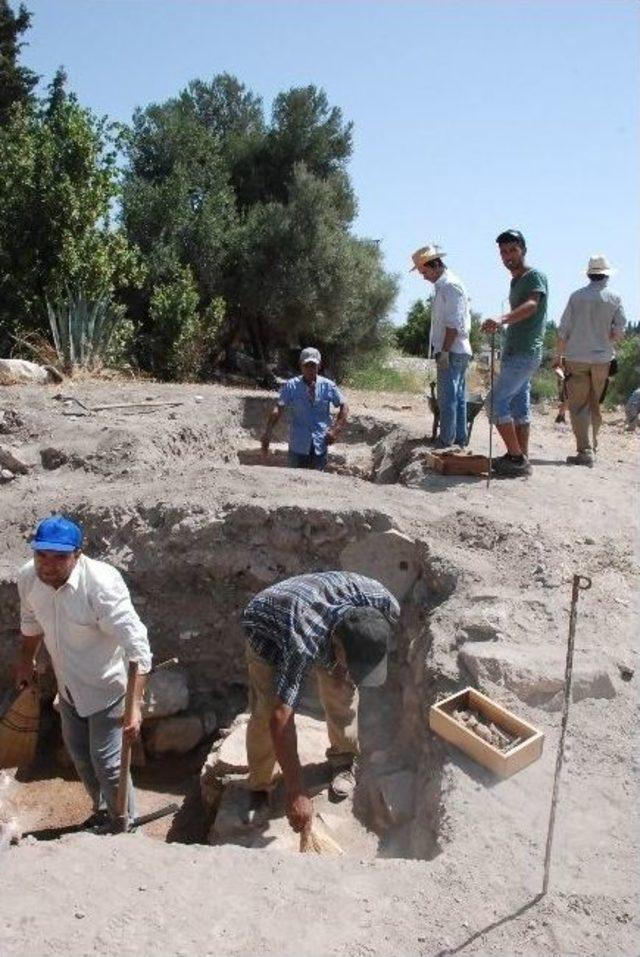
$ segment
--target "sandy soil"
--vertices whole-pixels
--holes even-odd
[[[594,470],[567,467],[563,458],[573,450],[570,430],[553,425],[553,410],[535,416],[532,432],[533,477],[516,481],[427,478],[416,487],[380,486],[347,476],[306,474],[238,465],[235,449],[252,444],[242,390],[175,385],[83,383],[62,389],[92,406],[120,401],[177,401],[182,405],[141,411],[109,410],[84,418],[66,417],[53,389],[15,388],[2,390],[0,408],[21,420],[0,438],[35,464],[32,472],[2,487],[0,576],[9,584],[27,553],[24,538],[36,518],[61,502],[123,505],[149,500],[173,506],[196,500],[202,508],[245,502],[380,511],[392,516],[395,526],[464,568],[455,615],[487,608],[505,615],[506,655],[562,669],[572,573],[591,576],[593,587],[581,597],[577,665],[605,669],[614,692],[612,697],[588,697],[572,705],[549,895],[540,900],[544,843],[560,716],[507,682],[495,687],[502,702],[546,729],[544,758],[506,782],[497,782],[452,749],[442,749],[441,853],[430,861],[314,858],[302,855],[166,842],[167,823],[141,834],[99,838],[85,833],[43,843],[31,839],[1,854],[0,954],[144,954],[154,951],[169,955],[392,955],[433,957],[441,953],[631,957],[639,952],[638,862],[637,655],[638,437],[624,432],[621,415],[609,414]],[[22,784],[12,798],[31,828],[62,825],[87,810],[78,784],[59,776]],[[414,396],[350,395],[353,415],[403,427],[416,438],[431,430],[425,401]],[[194,769],[185,765],[141,780],[141,804],[144,811],[187,793]],[[432,665],[445,676],[457,657],[452,644],[434,639]],[[42,470],[38,453],[51,445],[77,458],[58,470]],[[435,610],[430,625],[433,635],[454,633],[453,610]],[[488,426],[481,416],[474,427],[473,448],[487,451]],[[181,839],[198,840],[195,811]],[[621,679],[620,664],[634,671],[630,681]]]

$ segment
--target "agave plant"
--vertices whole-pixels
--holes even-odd
[[[67,297],[58,299],[53,305],[47,301],[47,312],[57,354],[67,372],[72,372],[76,366],[88,369],[92,369],[103,360],[118,319],[117,312],[112,309],[108,295],[104,294],[91,301],[86,298],[84,292],[72,293],[67,290]]]

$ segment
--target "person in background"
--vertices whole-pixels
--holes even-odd
[[[605,256],[599,253],[590,257],[586,271],[589,283],[571,294],[560,322],[554,364],[559,368],[563,362],[567,373],[566,385],[570,419],[576,442],[576,453],[566,457],[567,464],[594,467],[598,436],[602,421],[600,406],[605,394],[614,356],[614,344],[623,336],[626,319],[620,296],[607,287],[613,270]]]
[[[439,415],[439,435],[436,444],[443,448],[453,445],[467,446],[466,373],[472,353],[469,337],[470,331],[470,310],[468,297],[462,282],[444,263],[445,252],[435,245],[421,247],[412,254],[413,265],[412,270],[417,270],[423,278],[434,285],[434,296],[431,308],[431,342],[436,361],[437,377],[437,403]]]
[[[497,474],[509,477],[529,475],[532,471],[529,459],[530,423],[531,419],[530,396],[531,379],[541,363],[548,296],[547,278],[542,272],[526,264],[527,247],[523,234],[517,229],[507,229],[496,238],[502,262],[512,275],[509,295],[510,311],[500,316],[486,320],[482,325],[482,331],[491,334],[504,329],[500,372],[494,384],[493,397],[493,417],[498,431],[506,446],[506,453],[493,461],[493,469]],[[492,407],[488,401],[485,408]]]
[[[347,420],[348,408],[343,394],[333,381],[318,374],[322,356],[316,348],[304,348],[300,354],[300,375],[292,378],[282,387],[278,401],[269,416],[261,441],[261,447],[264,454],[268,453],[272,432],[286,408],[290,410],[289,455],[289,465],[294,468],[304,468],[324,471],[327,462],[328,446],[336,441]],[[338,409],[336,420],[332,421],[332,405]]]

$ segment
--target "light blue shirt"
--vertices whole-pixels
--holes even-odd
[[[559,338],[565,341],[564,357],[570,361],[597,364],[609,363],[613,355],[613,343],[611,337],[613,333],[621,335],[625,327],[626,319],[620,296],[607,288],[608,279],[591,282],[572,294],[562,316],[558,332]]]
[[[331,406],[339,407],[345,404],[345,399],[334,382],[321,376],[316,377],[313,401],[310,395],[309,388],[301,375],[291,379],[282,387],[277,404],[290,409],[290,423],[289,450],[295,454],[308,455],[313,447],[316,454],[323,455],[326,451],[326,433],[331,424]]]

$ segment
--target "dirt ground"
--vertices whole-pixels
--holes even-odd
[[[213,386],[88,382],[52,387],[13,387],[0,390],[0,445],[16,449],[31,468],[0,488],[0,627],[4,673],[15,643],[15,574],[30,553],[25,539],[37,519],[56,507],[78,512],[93,521],[91,547],[134,576],[136,591],[146,596],[145,616],[161,605],[167,635],[158,627],[159,650],[185,617],[182,604],[172,620],[163,588],[151,576],[177,552],[167,524],[168,550],[159,550],[159,511],[203,541],[195,562],[231,560],[241,546],[211,536],[202,516],[219,524],[242,508],[277,518],[298,510],[348,521],[383,521],[424,545],[435,567],[456,568],[457,588],[451,599],[429,610],[421,719],[422,766],[436,753],[439,763],[437,815],[438,851],[430,860],[330,858],[207,844],[196,776],[206,751],[151,765],[137,775],[142,813],[175,799],[182,806],[178,821],[160,821],[131,836],[70,834],[58,840],[27,839],[0,854],[0,955],[118,954],[217,955],[314,955],[430,957],[446,954],[633,957],[640,937],[638,791],[638,436],[624,431],[622,413],[607,413],[595,469],[571,468],[563,460],[573,449],[570,427],[554,425],[554,407],[536,410],[532,427],[532,477],[513,481],[419,475],[407,486],[364,480],[373,446],[398,427],[411,442],[430,432],[430,417],[422,396],[350,394],[353,427],[337,450],[347,474],[315,474],[240,464],[243,451],[253,449],[272,395]],[[455,750],[433,741],[425,720],[431,693],[472,682],[546,732],[543,758],[508,780],[498,781]],[[12,786],[7,804],[26,832],[71,825],[89,813],[85,795],[69,773],[45,761],[40,771]],[[561,714],[555,701],[564,668],[571,575],[589,575],[593,586],[580,597],[575,671],[581,689],[571,706],[549,893],[540,900],[545,839]],[[239,573],[234,568],[211,597],[202,592],[202,602],[229,601]],[[90,412],[55,395],[75,396],[88,407],[140,401],[142,407]],[[475,422],[472,448],[486,453],[489,427],[482,414]],[[137,578],[131,554],[142,542],[156,552]],[[308,567],[318,567],[331,546],[310,543]],[[245,532],[249,552],[259,552],[260,518]],[[64,454],[57,467],[43,467],[42,451],[50,447]],[[436,811],[426,802],[411,825],[418,830]],[[109,519],[118,533],[99,538]],[[239,680],[229,665],[229,682]]]

